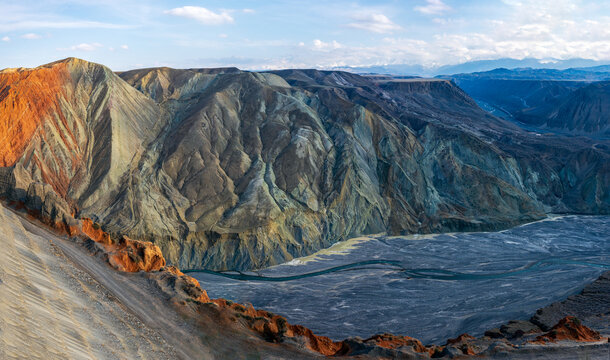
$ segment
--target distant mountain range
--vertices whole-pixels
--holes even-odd
[[[450,79],[470,80],[483,79],[494,79],[533,80],[548,80],[591,81],[599,81],[610,80],[610,65],[601,65],[593,67],[571,68],[561,70],[555,69],[516,68],[512,69],[502,68],[497,68],[489,71],[468,73],[462,73],[450,75],[438,75],[437,78]]]
[[[567,133],[574,135],[583,135],[608,138],[610,133],[610,75],[610,65],[583,68],[570,68],[565,70],[520,68],[511,70],[502,68],[484,72],[469,73],[438,77],[451,80],[477,101],[481,107],[497,116],[514,121],[523,126],[533,126],[536,130]]]
[[[448,75],[462,73],[483,72],[501,68],[512,69],[519,68],[542,69],[548,69],[559,70],[598,67],[598,71],[603,71],[608,72],[610,68],[609,61],[598,61],[587,59],[570,59],[566,60],[548,59],[538,59],[530,58],[520,59],[502,58],[504,59],[472,61],[460,64],[431,67],[415,64],[399,64],[358,67],[336,67],[331,70],[338,70],[352,72],[360,74],[370,74],[407,75],[427,77],[442,75]]]

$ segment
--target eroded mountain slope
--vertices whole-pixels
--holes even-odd
[[[563,98],[559,107],[546,112],[544,117],[546,122],[545,125],[552,128],[564,129],[573,132],[583,134],[596,134],[608,138],[610,137],[610,82],[607,81],[594,83],[577,90]]]
[[[111,202],[123,175],[137,161],[150,141],[155,138],[162,126],[161,111],[154,102],[123,82],[106,67],[72,58],[33,69],[12,69],[0,71],[0,126],[4,129],[2,135],[7,141],[1,156],[1,164],[6,167],[13,167],[18,175],[14,181],[20,182],[22,191],[31,191],[42,200],[49,189],[29,188],[29,183],[36,182],[50,185],[54,193],[67,201],[68,211],[90,207],[92,212],[98,212]]]
[[[162,101],[161,106],[174,111],[171,116],[175,123],[157,163],[190,206],[184,209],[184,216],[190,228],[200,232],[193,237],[194,245],[173,255],[176,242],[158,243],[171,258],[182,255],[183,267],[202,263],[221,268],[238,263],[250,267],[258,267],[297,255],[307,254],[340,239],[364,233],[414,231],[438,231],[471,227],[488,228],[535,218],[542,215],[543,209],[519,188],[519,179],[512,171],[506,155],[470,134],[463,136],[455,130],[452,135],[431,127],[418,139],[409,126],[396,120],[387,112],[361,105],[351,98],[352,94],[358,96],[359,88],[351,85],[345,87],[321,85],[313,89],[292,87],[275,74],[240,73],[219,75],[201,80],[204,86],[173,89],[171,97]],[[175,70],[145,70],[148,75],[122,74],[125,79],[143,91],[154,88],[150,85],[175,74]],[[449,83],[441,83],[455,93],[472,108],[475,104]],[[376,86],[367,79],[355,76],[362,86]],[[463,185],[481,183],[478,188]],[[193,79],[202,76],[193,72]],[[192,88],[201,89],[193,95]]]
[[[484,112],[462,90],[445,80],[386,81],[346,73],[309,70],[291,70],[274,73],[252,73],[231,69],[144,69],[115,74],[105,67],[72,58],[35,69],[6,70],[0,73],[1,92],[28,104],[28,92],[22,90],[45,83],[48,72],[61,74],[61,91],[50,92],[44,112],[28,106],[18,111],[13,98],[3,97],[0,102],[7,110],[0,113],[0,124],[13,124],[15,113],[31,134],[31,140],[6,152],[6,167],[0,169],[0,196],[25,202],[52,222],[64,221],[65,214],[94,218],[108,232],[149,240],[159,245],[168,261],[182,268],[247,269],[264,267],[314,252],[339,240],[366,233],[435,232],[474,229],[497,229],[542,217],[548,211],[607,213],[610,205],[608,147],[585,140],[554,137],[538,138]]]
[[[487,110],[498,116],[515,121],[531,129],[537,128],[545,132],[554,132],[608,139],[610,133],[608,115],[609,103],[608,78],[610,74],[600,67],[597,73],[594,67],[588,70],[570,69],[565,70],[499,69],[487,72],[467,74],[459,74],[442,77],[452,80],[480,103]]]

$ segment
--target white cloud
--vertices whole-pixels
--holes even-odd
[[[5,42],[9,42],[11,40],[9,36],[3,36],[1,40]]]
[[[218,35],[220,38],[228,38],[228,35],[226,34],[222,33]]]
[[[253,9],[246,8],[241,10],[243,11],[241,12],[248,13],[253,13],[257,12]]]
[[[447,5],[441,0],[426,0],[427,5],[423,6],[418,6],[414,7],[414,10],[428,15],[438,15],[450,10],[451,10],[451,7]]]
[[[610,61],[610,6],[607,0],[584,1],[580,0],[498,0],[491,4],[438,0],[416,0],[364,7],[353,2],[319,5],[314,9],[322,21],[328,21],[328,25],[317,30],[321,32],[308,38],[300,36],[289,29],[284,33],[280,31],[265,38],[243,39],[254,34],[242,33],[237,29],[216,28],[211,37],[190,36],[160,27],[150,31],[168,31],[166,41],[173,41],[180,46],[201,47],[202,53],[215,52],[243,56],[249,59],[247,63],[228,58],[218,62],[219,67],[225,61],[253,69],[288,67],[315,67],[383,65],[388,64],[422,64],[429,66],[452,64],[466,61],[510,57],[518,58],[533,57],[550,60],[558,60],[578,57]],[[165,10],[164,21],[180,19],[197,24],[194,20],[211,25],[238,22],[253,12],[241,7],[233,9],[189,7],[182,4],[160,8],[151,5],[149,11],[135,12],[128,25],[105,23],[66,18],[67,14],[31,13],[29,7],[22,6],[22,10],[10,12],[5,10],[7,4],[0,4],[0,13],[7,14],[0,22],[0,34],[10,35],[10,44],[18,42],[22,33],[38,33],[46,40],[47,33],[55,35],[53,29],[73,29],[86,28],[107,29],[146,28],[158,25],[156,17]],[[108,46],[100,48],[86,40],[103,40],[96,37],[80,39],[86,43],[62,49],[68,51],[82,51],[109,52]],[[426,15],[424,21],[407,22],[399,14],[405,10],[420,16]],[[347,29],[362,29],[359,37],[338,37]],[[124,39],[120,36],[112,46],[117,54],[122,52],[119,41],[128,43],[128,33]],[[71,42],[65,44],[55,43],[53,47],[79,43]],[[256,59],[250,58],[256,54],[266,54]],[[371,36],[363,31],[386,36]],[[0,35],[0,44],[7,40]],[[59,37],[55,36],[49,41],[58,41]],[[129,52],[144,51],[139,48]],[[122,0],[111,0],[118,4]],[[225,39],[223,33],[230,33]]]
[[[193,19],[203,24],[208,25],[219,25],[229,23],[233,23],[234,21],[233,17],[226,11],[223,11],[219,13],[216,13],[203,7],[191,6],[186,6],[179,8],[175,8],[164,12],[167,14]]]
[[[76,45],[66,48],[58,48],[57,50],[63,51],[67,50],[78,51],[93,51],[99,48],[103,47],[103,45],[99,43],[82,43],[77,45]],[[110,48],[111,52],[114,49]]]
[[[436,17],[431,20],[438,25],[447,26],[462,27],[462,28],[467,26],[469,22],[465,19],[463,18],[450,18]]]
[[[386,16],[382,14],[378,13],[374,13],[366,14],[357,14],[352,17],[353,22],[348,24],[349,28],[350,27],[361,29],[377,33],[390,33],[396,30],[402,29],[401,27],[393,22]]]
[[[469,61],[505,58],[533,58],[551,60],[564,60],[574,58],[583,58],[610,61],[610,17],[607,12],[587,8],[578,0],[539,0],[535,2],[505,0],[503,11],[496,16],[480,20],[476,26],[464,26],[466,19],[440,19],[434,22],[443,26],[450,26],[455,30],[447,31],[432,22],[430,35],[420,38],[406,36],[389,36],[375,43],[357,42],[342,44],[317,39],[304,47],[292,45],[288,54],[281,59],[267,59],[269,63],[260,62],[250,67],[254,69],[280,67],[313,67],[328,68],[336,66],[359,66],[401,64],[421,64],[427,67],[461,63]]]
[[[522,59],[528,57],[552,61],[579,58],[610,61],[610,17],[608,12],[588,9],[578,0],[540,0],[532,2],[504,0],[502,11],[493,16],[485,16],[472,27],[468,19],[430,16],[428,35],[420,37],[401,31],[399,35],[388,35],[382,39],[374,41],[353,41],[342,43],[322,38],[300,44],[299,39],[285,43],[272,43],[260,40],[253,42],[227,42],[228,46],[240,47],[249,46],[267,49],[271,46],[277,46],[287,51],[283,56],[271,55],[267,58],[249,58],[245,59],[227,58],[212,60],[191,65],[222,66],[232,65],[251,70],[291,68],[324,68],[379,65],[420,64],[428,68],[477,60],[508,58]],[[576,8],[572,4],[582,4]],[[369,13],[379,13],[378,9]],[[452,27],[448,32],[445,27]],[[434,17],[440,20],[433,22]]]
[[[43,37],[39,35],[34,33],[28,33],[23,35],[22,34],[21,38],[30,40],[34,40],[42,38]]]
[[[319,50],[332,50],[339,49],[343,47],[341,44],[334,40],[331,42],[324,42],[318,39],[313,40],[313,45],[314,49]]]
[[[124,50],[128,50],[129,49],[128,45],[121,45],[120,48]]]
[[[0,23],[0,31],[11,31],[27,29],[38,29],[42,28],[55,29],[64,29],[87,28],[116,29],[124,29],[133,28],[134,26],[97,22],[93,21],[19,21],[11,22],[9,21]]]

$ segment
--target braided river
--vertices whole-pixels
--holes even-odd
[[[385,332],[415,337],[426,343],[438,343],[465,332],[477,336],[510,320],[527,319],[539,308],[577,293],[610,267],[610,216],[570,216],[552,217],[544,220],[497,232],[460,233],[390,237],[380,235],[351,239],[307,257],[255,272],[233,272],[193,271],[188,274],[199,280],[212,298],[221,297],[244,303],[285,316],[291,323],[305,325],[315,332],[337,340],[352,336],[366,337]]]

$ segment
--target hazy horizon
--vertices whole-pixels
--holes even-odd
[[[17,67],[32,67],[67,57],[76,57],[104,64],[117,71],[146,67],[165,66],[177,68],[233,66],[247,70],[259,70],[293,68],[313,68],[360,67],[408,64],[431,68],[483,60],[535,58],[550,62],[578,58],[610,63],[610,4],[602,1],[585,1],[569,0],[551,1],[481,0],[339,1],[328,4],[322,2],[272,1],[261,3],[247,0],[235,1],[134,1],[35,0],[22,5],[0,2],[0,10],[4,15],[0,21],[0,68]]]

